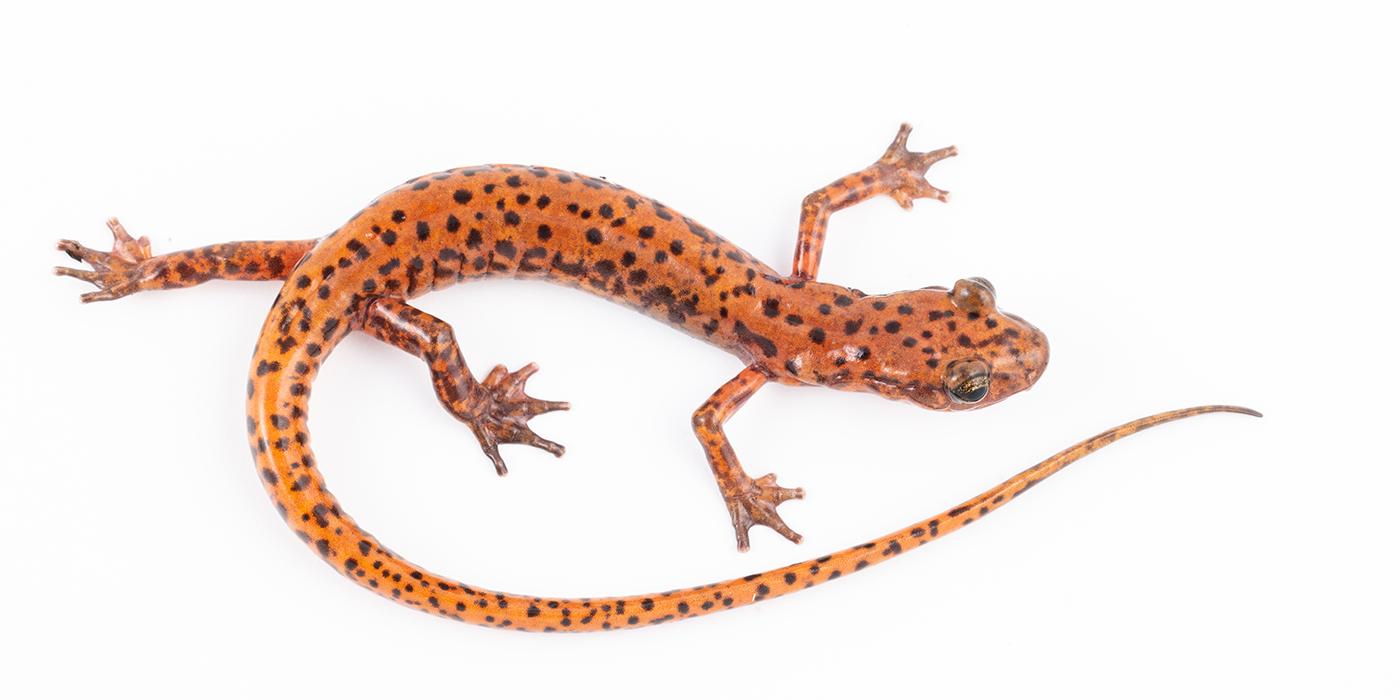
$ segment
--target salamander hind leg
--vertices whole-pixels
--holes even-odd
[[[471,375],[449,324],[396,299],[382,298],[372,303],[367,311],[363,329],[374,337],[421,358],[428,363],[434,388],[441,403],[451,414],[470,427],[499,475],[506,475],[507,468],[499,452],[501,444],[522,444],[538,448],[562,457],[564,447],[539,436],[528,426],[528,421],[539,414],[568,409],[568,403],[535,399],[524,393],[524,382],[539,369],[533,363],[511,373],[502,365],[495,366],[482,381],[478,381]]]
[[[61,240],[56,247],[78,262],[88,263],[90,270],[56,266],[55,274],[79,279],[94,284],[99,290],[81,295],[82,302],[115,300],[140,291],[189,287],[214,279],[260,281],[285,279],[301,259],[316,243],[314,239],[282,241],[247,241],[220,244],[153,257],[147,237],[133,238],[116,218],[106,222],[114,238],[112,250],[108,252],[91,249],[72,240]]]
[[[719,389],[693,415],[693,428],[704,449],[731,517],[739,550],[747,551],[749,547],[748,531],[756,524],[767,526],[794,543],[801,543],[802,537],[788,526],[777,513],[776,508],[786,500],[804,498],[804,490],[779,487],[773,473],[754,480],[744,472],[734,451],[723,430],[723,423],[768,379],[761,370],[749,367]]]

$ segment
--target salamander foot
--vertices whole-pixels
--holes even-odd
[[[133,239],[116,218],[111,218],[107,224],[115,239],[111,253],[91,249],[71,240],[61,240],[56,247],[79,262],[84,262],[91,266],[92,270],[59,267],[53,268],[56,275],[72,277],[89,282],[99,287],[99,291],[86,293],[80,296],[83,302],[112,300],[137,292],[150,271],[145,263],[152,259],[149,240],[145,237]]]
[[[543,401],[524,394],[524,382],[538,370],[538,366],[531,362],[515,372],[508,372],[505,366],[498,364],[474,390],[461,419],[469,425],[479,440],[483,450],[493,463],[498,474],[506,475],[507,468],[497,449],[500,444],[524,444],[544,450],[556,456],[563,456],[564,446],[538,436],[526,422],[541,413],[569,409],[568,402]]]
[[[887,193],[905,209],[911,208],[915,199],[930,198],[947,202],[948,192],[932,186],[925,178],[925,173],[935,162],[957,155],[957,149],[952,146],[928,152],[910,152],[905,145],[912,128],[909,124],[902,124],[895,138],[883,156],[876,162],[875,167],[883,172],[892,188]]]
[[[749,548],[748,530],[756,524],[767,526],[794,543],[800,543],[803,537],[789,528],[776,511],[778,505],[790,499],[802,499],[805,494],[802,488],[791,489],[778,486],[775,475],[770,473],[756,480],[741,472],[722,484],[726,505],[730,513],[739,550],[746,552]]]

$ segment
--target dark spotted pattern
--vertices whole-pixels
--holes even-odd
[[[515,442],[561,454],[563,448],[532,433],[528,418],[566,405],[530,398],[522,389],[534,365],[512,373],[498,366],[479,381],[469,372],[448,324],[408,305],[406,300],[462,281],[489,276],[534,277],[570,285],[638,309],[734,353],[749,366],[696,411],[693,422],[730,508],[741,545],[751,524],[766,524],[797,540],[775,512],[777,504],[802,492],[778,487],[772,475],[753,480],[740,469],[721,427],[724,420],[767,381],[868,391],[938,409],[967,408],[948,399],[939,363],[957,361],[963,381],[990,382],[984,406],[1030,386],[1042,372],[1047,352],[1043,335],[1019,319],[999,312],[984,279],[880,297],[813,280],[827,213],[880,193],[905,200],[938,192],[920,189],[909,173],[921,173],[932,157],[903,151],[906,129],[878,164],[815,193],[805,204],[797,270],[785,278],[710,230],[662,205],[601,179],[541,167],[483,166],[419,177],[386,194],[321,241],[233,243],[152,258],[146,239],[134,240],[113,220],[114,250],[105,254],[65,240],[59,248],[95,269],[59,271],[98,285],[87,301],[113,299],[141,290],[188,286],[212,279],[285,279],[264,326],[253,359],[247,393],[249,443],[260,477],[282,516],[302,540],[344,576],[387,598],[445,617],[506,629],[545,631],[594,631],[655,624],[737,607],[829,581],[916,547],[979,518],[1075,459],[1119,437],[1162,421],[1231,407],[1206,407],[1142,420],[1082,443],[947,513],[847,551],[740,579],[659,594],[602,599],[551,599],[494,592],[429,573],[399,557],[357,526],[327,489],[310,446],[307,411],[312,383],[324,359],[349,332],[362,331],[424,359],[442,405],[472,429],[500,473],[506,473],[496,445]]]

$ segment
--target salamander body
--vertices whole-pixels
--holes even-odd
[[[742,249],[663,204],[602,179],[545,167],[496,165],[454,169],[416,178],[386,193],[331,234],[320,239],[230,243],[156,257],[113,220],[114,247],[109,254],[63,240],[59,248],[94,269],[57,271],[98,285],[85,301],[115,299],[137,291],[186,287],[213,279],[285,281],[259,336],[247,386],[247,435],[260,478],[282,517],[315,552],[356,583],[401,603],[453,619],[518,630],[581,631],[624,628],[700,615],[784,594],[863,569],[968,524],[1075,459],[1123,435],[1174,418],[1237,407],[1209,406],[1146,418],[1080,443],[969,502],[893,534],[826,557],[731,581],[660,594],[599,599],[551,599],[494,592],[433,574],[397,556],[354,523],[328,490],[310,445],[307,417],[313,379],[338,343],[352,332],[364,332],[424,359],[443,407],[471,428],[499,474],[507,471],[498,446],[522,443],[562,455],[564,448],[533,433],[528,419],[568,405],[529,397],[523,388],[535,365],[511,372],[498,365],[479,380],[469,371],[448,324],[408,304],[415,297],[468,280],[498,275],[558,282],[627,305],[736,355],[746,367],[698,408],[691,420],[726,503],[740,549],[747,549],[749,528],[758,523],[800,542],[775,511],[784,500],[803,497],[800,489],[780,487],[772,474],[754,480],[744,472],[722,429],[725,419],[766,382],[863,391],[941,411],[988,406],[1033,385],[1045,368],[1049,348],[1044,334],[1023,320],[997,309],[993,286],[983,279],[878,296],[815,280],[828,218],[835,211],[884,193],[908,208],[916,197],[947,198],[922,177],[929,166],[956,151],[908,152],[906,125],[880,161],[811,194],[804,201],[792,274],[781,275]]]

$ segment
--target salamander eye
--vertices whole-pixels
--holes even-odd
[[[945,373],[944,384],[950,396],[957,402],[970,404],[980,402],[989,392],[991,380],[990,369],[983,361],[975,360],[959,360],[950,364]]]
[[[953,305],[962,311],[971,313],[994,310],[996,302],[994,286],[985,278],[975,277],[958,281],[950,293]]]

